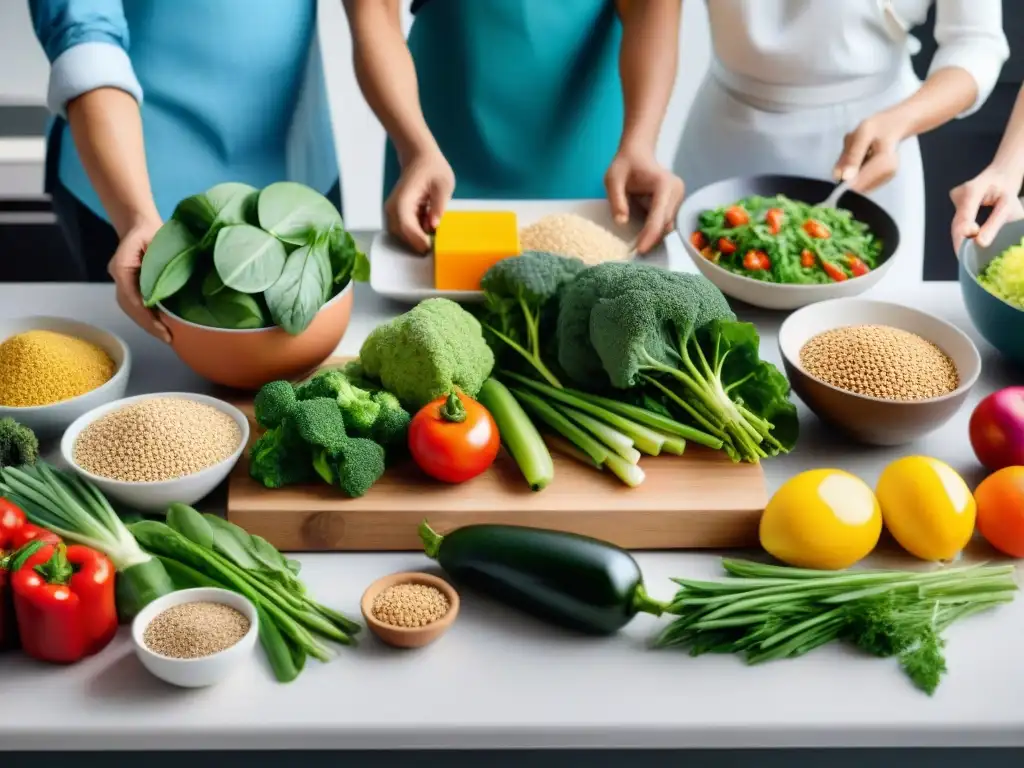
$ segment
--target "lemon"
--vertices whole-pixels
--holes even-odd
[[[838,469],[816,469],[796,475],[778,489],[763,512],[760,523],[760,543],[766,551],[786,564],[804,568],[836,570],[848,568],[870,553],[878,542],[882,527],[882,519],[878,502],[870,487],[857,477]]]
[[[911,456],[894,461],[883,470],[877,485],[876,492],[886,527],[901,546],[911,554],[928,561],[949,560],[955,558],[967,544],[975,529],[976,503],[966,483],[955,470],[946,463],[930,457]]]

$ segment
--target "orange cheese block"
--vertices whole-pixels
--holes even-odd
[[[502,259],[520,254],[519,232],[516,214],[512,212],[467,211],[448,211],[442,216],[434,241],[435,287],[440,290],[479,290],[482,277],[491,266]]]

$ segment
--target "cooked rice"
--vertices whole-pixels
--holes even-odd
[[[574,214],[551,214],[520,231],[520,242],[522,251],[546,251],[578,259],[589,265],[599,264],[604,262],[625,260],[631,251],[629,245],[609,231],[587,219]]]

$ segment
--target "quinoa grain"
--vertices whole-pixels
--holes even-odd
[[[178,659],[192,659],[206,657],[223,651],[237,644],[250,630],[250,622],[246,616],[231,606],[213,602],[192,602],[174,606],[157,615],[146,628],[143,634],[143,642],[148,649],[163,656]]]
[[[544,251],[578,259],[589,265],[594,265],[609,261],[626,260],[630,249],[627,243],[594,222],[574,214],[553,214],[544,217],[535,223],[522,229],[520,233],[521,251]]]
[[[394,585],[382,591],[374,600],[372,607],[372,615],[383,623],[398,627],[422,627],[443,618],[450,608],[447,596],[432,585],[412,583]]]
[[[800,351],[800,365],[812,376],[826,383],[849,392],[894,401],[921,400],[946,395],[959,387],[959,377],[954,363],[937,345],[915,334],[893,327],[878,325],[861,325],[837,328],[817,335],[806,342]]]
[[[93,474],[121,481],[148,482],[167,480],[194,474],[226,459],[237,449],[242,438],[239,426],[231,416],[209,405],[185,398],[164,398],[156,397],[126,406],[102,417],[86,427],[75,441],[73,452],[75,464]]]
[[[47,405],[82,395],[103,385],[113,376],[116,366],[106,351],[94,344],[75,337],[46,330],[34,330],[12,336],[0,343],[0,406],[23,407]]]

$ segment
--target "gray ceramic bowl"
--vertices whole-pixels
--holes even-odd
[[[817,303],[794,312],[783,323],[779,332],[779,346],[786,373],[796,394],[823,421],[839,428],[858,442],[874,445],[891,446],[909,443],[935,430],[951,418],[963,404],[981,371],[980,355],[970,338],[952,324],[921,311],[900,305],[852,297]],[[816,335],[840,327],[869,324],[890,326],[916,334],[934,343],[953,360],[961,382],[955,391],[939,397],[915,401],[891,401],[852,393],[825,383],[806,372],[800,365],[800,352],[805,343]]]
[[[1011,246],[1020,245],[1024,235],[1024,221],[1010,222],[1002,227],[992,244],[986,248],[982,248],[972,239],[965,240],[959,252],[959,280],[966,307],[973,323],[984,338],[1004,356],[1016,363],[1024,365],[1024,311],[993,295],[978,282],[977,275],[995,258]]]
[[[11,417],[33,430],[41,440],[46,441],[59,437],[72,422],[82,415],[103,404],[124,397],[130,374],[131,360],[130,352],[124,341],[113,333],[91,325],[67,318],[44,316],[32,316],[19,318],[0,320],[0,341],[31,330],[47,330],[79,338],[97,345],[106,351],[115,364],[115,373],[106,383],[95,389],[73,398],[47,405],[23,407],[0,406],[0,418]]]

